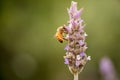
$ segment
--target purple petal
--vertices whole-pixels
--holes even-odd
[[[76,37],[76,39],[78,39],[79,40],[78,43],[80,45],[82,44],[79,42],[80,40],[83,40],[84,37],[83,36],[81,36],[80,32],[76,32],[75,37]],[[79,40],[79,39],[81,39]]]
[[[65,50],[69,50],[69,46],[67,44],[64,49]]]
[[[76,63],[76,66],[78,66],[80,65],[80,61],[76,61],[75,65]]]
[[[69,64],[69,62],[68,58],[65,58],[64,60],[64,64]]]
[[[79,26],[79,31],[81,32],[85,31],[83,30],[84,26]]]
[[[68,26],[66,26],[65,28],[69,34],[70,32],[71,34],[71,28]]]
[[[72,13],[76,12],[77,10],[77,2],[72,1],[71,3],[70,10],[68,10]]]
[[[82,52],[80,54],[81,57],[85,56],[85,54],[86,53]]]
[[[72,1],[71,4],[70,9],[66,9],[68,10],[68,12],[70,19],[72,19],[74,14],[77,10],[77,2]]]
[[[78,19],[80,16],[83,10],[83,9],[82,7],[79,11],[78,10],[74,16],[75,19]]]
[[[80,45],[83,45],[84,43],[83,39],[82,41],[81,39],[79,42]]]
[[[77,21],[73,20],[72,19],[71,23],[74,28],[76,28],[77,27],[79,23]]]

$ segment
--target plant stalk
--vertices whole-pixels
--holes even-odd
[[[75,74],[74,75],[74,80],[78,80],[78,73],[77,73]]]

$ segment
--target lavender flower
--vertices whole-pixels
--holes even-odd
[[[87,46],[86,42],[85,42],[87,34],[86,33],[84,30],[85,25],[84,24],[84,20],[80,17],[83,10],[83,8],[82,8],[79,10],[77,10],[77,2],[72,1],[70,8],[71,9],[67,9],[68,11],[69,16],[70,20],[68,21],[68,25],[64,25],[63,28],[62,32],[63,31],[64,34],[65,32],[66,36],[63,36],[63,40],[64,39],[68,41],[68,43],[65,48],[64,50],[66,50],[66,55],[64,57],[65,64],[68,65],[70,71],[74,76],[74,80],[78,80],[78,75],[83,69],[87,61],[90,60],[90,56],[87,56],[86,52]]]
[[[69,23],[67,26],[64,26],[68,32],[67,35],[68,43],[66,47],[65,46],[65,50],[68,52],[66,52],[66,56],[64,56],[65,62],[66,63],[70,63],[68,64],[67,64],[72,74],[76,74],[80,73],[88,60],[90,60],[90,55],[88,58],[85,52],[87,48],[87,46],[85,40],[87,35],[85,31],[84,32],[84,28],[85,26],[83,24],[84,20],[80,17],[83,10],[83,8],[82,8],[79,10],[77,10],[77,2],[72,1],[70,8],[69,10],[68,8],[68,13],[70,18]]]
[[[100,70],[101,74],[104,79],[105,80],[118,80],[116,74],[115,69],[113,65],[111,59],[110,61],[109,57],[103,57],[100,62]]]

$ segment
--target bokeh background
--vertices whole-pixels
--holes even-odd
[[[71,3],[71,0],[0,0],[0,80],[73,80],[73,77],[69,71],[67,66],[64,63],[63,57],[65,54],[64,48],[66,44],[66,41],[62,44],[57,41],[54,37],[57,27],[67,23],[68,19],[69,19],[67,11],[67,8],[69,8]],[[120,0],[74,0],[78,2],[78,8],[83,7],[84,9],[82,16],[81,16],[84,20],[86,25],[85,30],[86,31],[88,35],[87,39],[88,49],[86,53],[92,57],[92,60],[88,62],[84,70],[83,71],[79,76],[80,80],[103,80],[102,76],[101,75],[99,67],[99,63],[102,57],[107,56],[105,55],[109,56],[115,68],[116,73],[118,78],[120,77]]]

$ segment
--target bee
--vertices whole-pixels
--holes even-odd
[[[63,43],[64,40],[66,40],[63,35],[64,35],[65,31],[65,27],[63,26],[61,26],[57,28],[57,33],[56,31],[55,38],[61,43]]]

